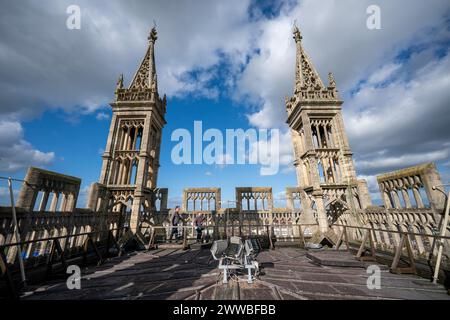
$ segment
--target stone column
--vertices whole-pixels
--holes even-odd
[[[57,208],[57,205],[59,197],[59,192],[56,192],[56,190],[53,194],[51,202],[50,209],[49,211],[52,212],[56,212]]]
[[[357,181],[357,190],[359,197],[360,202],[363,210],[364,209],[365,209],[372,204],[371,201],[371,199],[370,192],[369,192],[366,180],[362,179]]]
[[[432,189],[433,186],[438,186],[442,185],[442,181],[434,163],[429,163],[426,168],[424,174],[421,174],[421,179],[424,185],[425,190],[427,194],[431,208],[439,210],[443,210],[445,206],[445,195],[437,190]]]
[[[41,212],[45,211],[48,201],[49,195],[49,191],[45,191],[43,195],[40,203],[39,210]]]
[[[405,204],[406,208],[410,208],[412,207],[411,203],[407,190],[404,188],[402,188],[401,191]]]
[[[326,233],[328,230],[328,221],[323,201],[323,195],[321,194],[314,195],[313,193],[313,198],[316,204],[317,216],[317,220],[319,227],[319,231],[322,233]]]
[[[89,193],[87,203],[87,208],[88,208],[93,211],[97,211],[97,200],[99,196],[99,184],[97,183],[92,183],[89,189]]]
[[[385,208],[389,209],[393,208],[392,207],[391,201],[389,196],[388,191],[383,191],[382,193],[383,197],[383,201],[385,206]]]
[[[100,176],[100,182],[106,184],[107,185],[110,168],[111,155],[113,139],[116,139],[117,135],[118,127],[116,124],[117,122],[117,115],[113,114],[110,126],[107,143],[106,144],[105,151],[102,156],[103,160],[102,161],[102,168]]]
[[[133,200],[132,205],[130,220],[130,229],[134,234],[139,232],[139,223],[141,207],[142,203],[144,199],[143,194],[139,191],[135,191]]]
[[[187,203],[186,190],[183,190],[182,197],[181,209],[183,212],[187,211]]]
[[[65,212],[66,210],[68,198],[68,195],[66,193],[62,193],[62,197],[60,205],[60,209],[58,210],[61,212]]]
[[[295,207],[294,205],[293,194],[293,193],[290,188],[286,188],[286,199],[287,209],[293,211]]]
[[[303,113],[302,116],[302,120],[305,138],[305,152],[309,150],[311,150],[315,149],[312,139],[313,139],[312,136],[311,124],[310,123],[309,118],[306,113]]]
[[[30,211],[33,211],[38,194],[38,190],[31,185],[38,181],[39,175],[39,171],[31,167],[30,167],[27,172],[25,179],[24,179],[27,183],[23,182],[16,205],[18,207],[23,208]]]
[[[268,193],[268,199],[267,197],[268,203],[268,207],[267,209],[271,211],[273,210],[273,196],[272,189],[270,189],[270,191]]]
[[[298,161],[299,160],[295,160],[294,163],[295,170],[297,179],[297,184],[300,186],[304,186],[304,183],[302,174],[301,165]]]
[[[218,188],[216,192],[215,193],[215,211],[219,211],[221,208],[221,188]]]
[[[330,141],[330,140],[328,136],[328,132],[327,127],[329,126],[325,125],[323,126],[324,130],[324,133],[326,141],[327,147],[327,148],[331,148],[332,147]]]
[[[236,188],[235,193],[236,205],[236,209],[237,207],[238,212],[242,211],[242,195],[238,188]]]

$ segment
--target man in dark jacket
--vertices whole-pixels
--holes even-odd
[[[197,233],[197,237],[196,239],[197,243],[201,243],[202,242],[202,238],[203,224],[204,218],[202,213],[198,213],[194,220],[193,224],[195,228]]]
[[[179,212],[180,211],[180,207],[178,206],[176,206],[174,212],[171,214],[169,214],[169,217],[171,225],[171,232],[169,240],[170,243],[172,240],[173,235],[175,235],[175,239],[177,242],[178,238],[178,225],[181,219],[181,216]]]

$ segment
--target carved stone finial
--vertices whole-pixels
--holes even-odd
[[[328,74],[329,86],[330,88],[334,88],[336,87],[336,83],[332,72],[329,72]]]
[[[153,76],[151,87],[151,91],[153,92],[157,92],[157,75],[156,72]]]
[[[149,41],[154,42],[157,40],[157,35],[156,26],[155,26],[151,29],[148,39]]]
[[[297,26],[296,21],[294,23],[293,29],[293,33],[295,41],[298,42],[302,40],[301,32],[299,30]]]
[[[116,89],[122,89],[123,87],[123,74],[121,74],[118,79],[116,87]]]

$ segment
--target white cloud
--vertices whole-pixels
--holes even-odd
[[[401,156],[393,157],[382,157],[372,158],[371,160],[357,161],[357,168],[363,171],[367,171],[372,169],[381,170],[389,170],[392,168],[398,168],[412,166],[420,163],[431,162],[435,161],[448,159],[450,155],[450,149],[446,149],[442,150],[439,150],[427,153],[409,154],[402,154]]]
[[[1,203],[8,206],[10,205],[10,195],[9,188],[7,187],[0,187],[0,203]],[[14,188],[14,187],[18,188],[17,184],[16,186],[13,186],[13,193],[14,199],[17,200],[20,190]],[[7,184],[7,182],[5,181],[0,180],[0,184]]]
[[[391,58],[401,49],[415,41],[416,45],[423,44],[415,36],[431,25],[437,26],[444,23],[444,14],[448,8],[446,1],[436,1],[432,7],[421,1],[408,2],[407,6],[404,1],[384,2],[382,6],[382,30],[369,30],[366,26],[366,8],[372,1],[322,1],[304,0],[289,10],[282,10],[279,17],[272,20],[262,20],[259,24],[261,34],[255,43],[260,52],[252,56],[237,84],[238,90],[236,99],[249,96],[253,102],[259,104],[260,108],[248,115],[251,124],[259,127],[279,127],[284,125],[285,116],[284,96],[292,94],[294,83],[295,51],[295,43],[291,36],[292,24],[296,19],[303,35],[303,45],[321,75],[326,75],[328,71],[333,71],[337,80],[338,88],[344,92],[349,91],[362,78],[366,76],[374,81],[386,78],[400,67],[393,62],[380,69],[383,62]],[[434,33],[433,38],[445,39],[449,34],[445,29]],[[421,39],[431,39],[426,32]]]
[[[448,159],[450,152],[450,133],[448,129],[450,118],[448,111],[448,103],[450,99],[450,77],[448,73],[450,66],[450,55],[447,51],[446,56],[427,61],[423,59],[423,64],[411,70],[410,62],[406,61],[397,69],[402,75],[385,86],[380,86],[376,83],[368,83],[362,86],[347,102],[344,110],[347,130],[356,158],[357,168],[366,173],[375,173],[430,161],[438,161]],[[416,55],[428,56],[427,51]]]
[[[384,82],[386,80],[394,74],[401,66],[401,64],[397,64],[393,63],[391,64],[387,64],[377,71],[370,76],[367,82],[370,84],[376,84]]]
[[[19,122],[5,121],[0,121],[0,172],[15,172],[26,167],[31,166],[45,167],[51,164],[55,157],[55,152],[43,152],[34,148],[31,144],[23,139],[23,128]]]
[[[395,1],[381,3],[382,30],[370,30],[366,28],[366,8],[372,1],[319,1],[305,0],[298,3],[289,10],[282,10],[279,17],[272,20],[262,20],[258,23],[262,34],[256,40],[257,54],[252,55],[237,84],[236,100],[246,99],[254,107],[249,109],[247,116],[251,125],[263,128],[277,127],[286,130],[284,96],[292,94],[294,84],[295,46],[291,33],[293,21],[297,20],[303,36],[303,45],[325,82],[327,72],[332,70],[344,100],[343,110],[345,124],[360,173],[370,175],[424,161],[439,161],[446,153],[444,143],[450,139],[448,106],[450,99],[448,71],[450,67],[448,53],[442,59],[433,52],[450,37],[445,18],[449,8],[445,1],[435,1],[432,6],[420,1],[405,2]],[[396,57],[406,49],[411,50],[411,55],[403,53],[403,60]]]
[[[96,119],[100,121],[105,120],[109,120],[110,118],[109,114],[108,114],[104,112],[100,112],[96,114]]]
[[[160,92],[170,96],[183,97],[189,94],[215,99],[223,92],[215,80],[226,84],[235,100],[250,105],[246,111],[249,124],[258,128],[281,128],[280,161],[285,170],[291,170],[292,148],[285,120],[284,96],[292,94],[294,82],[295,44],[291,35],[292,22],[297,19],[302,32],[304,47],[322,76],[331,70],[335,75],[338,87],[346,100],[343,106],[345,122],[358,167],[367,175],[415,160],[441,159],[444,142],[449,140],[448,122],[449,80],[449,55],[439,61],[430,49],[411,55],[407,63],[395,59],[401,50],[411,46],[432,48],[450,36],[444,15],[448,12],[448,0],[435,0],[432,5],[419,0],[381,2],[382,30],[366,29],[366,9],[373,1],[322,1],[306,0],[283,6],[278,16],[269,18],[259,15],[249,19],[250,0],[217,2],[206,1],[182,1],[175,6],[165,1],[139,2],[110,1],[107,6],[90,1],[78,1],[82,11],[82,29],[69,31],[65,27],[66,8],[71,1],[54,1],[43,4],[30,1],[23,3],[8,2],[0,13],[0,22],[14,27],[0,29],[0,83],[1,117],[17,127],[0,137],[0,151],[8,153],[8,165],[0,161],[0,169],[14,170],[31,162],[44,165],[53,161],[54,153],[38,151],[24,140],[19,120],[34,117],[46,109],[60,108],[69,112],[96,113],[97,118],[104,118],[105,113],[100,111],[113,97],[114,86],[118,75],[124,73],[126,84],[130,81],[146,49],[146,38],[154,18],[157,22],[159,37],[156,46],[156,58]]]
[[[0,14],[2,23],[13,27],[0,29],[0,62],[2,66],[0,82],[0,97],[3,102],[0,108],[0,113],[13,119],[31,118],[49,108],[60,108],[69,112],[92,113],[106,105],[113,99],[115,82],[119,74],[124,73],[125,84],[129,83],[145,53],[149,29],[153,26],[153,20],[157,21],[158,39],[155,50],[160,93],[175,97],[190,94],[216,98],[220,91],[210,83],[220,70],[219,65],[225,58],[230,65],[243,64],[252,46],[254,23],[248,20],[249,0],[235,0],[220,2],[194,0],[177,3],[176,8],[166,1],[110,1],[107,6],[101,3],[81,0],[77,3],[81,9],[82,28],[78,30],[68,30],[65,25],[67,7],[71,1],[51,1],[44,3],[27,2],[19,5],[12,2],[6,4]]]

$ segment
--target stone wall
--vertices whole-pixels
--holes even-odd
[[[46,211],[47,205],[49,200],[51,201],[49,211],[55,212],[56,211],[70,212],[75,209],[79,192],[81,181],[81,179],[74,177],[33,167],[30,167],[28,170],[21,189],[16,206],[31,211],[36,207],[36,201],[40,200],[38,211]],[[42,191],[42,198],[38,199],[38,194]]]

